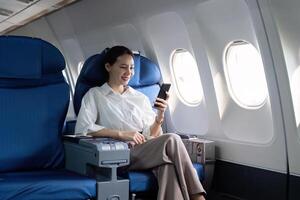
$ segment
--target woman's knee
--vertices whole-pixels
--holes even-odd
[[[176,154],[176,152],[182,148],[183,146],[182,140],[181,140],[180,136],[179,136],[176,134],[168,133],[168,135],[167,133],[165,137],[166,139],[166,146],[167,154],[172,157]]]
[[[163,134],[166,139],[169,140],[173,140],[179,142],[177,141],[181,142],[182,141],[180,136],[174,133],[166,133],[164,134]]]

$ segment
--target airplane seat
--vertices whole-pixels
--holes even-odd
[[[74,111],[77,117],[81,106],[81,102],[83,97],[88,90],[93,87],[101,85],[105,82],[105,77],[102,77],[104,73],[103,69],[99,67],[95,67],[101,63],[103,59],[104,53],[100,54],[97,54],[88,58],[85,62],[79,75],[77,79],[73,101]],[[71,120],[67,121],[64,125],[63,132],[66,135],[74,134],[75,132],[76,118],[75,120]],[[108,50],[106,49],[103,51],[105,52]]]
[[[103,58],[105,54],[108,49],[104,49],[102,53],[94,55],[88,58],[83,65],[82,69],[78,77],[75,88],[74,98],[73,102],[75,114],[78,115],[81,106],[81,102],[83,97],[89,89],[93,87],[100,86],[105,83],[106,77],[104,77],[105,71],[104,67],[101,67]]]
[[[150,102],[154,102],[158,93],[160,88],[161,74],[158,66],[153,62],[147,58],[138,54],[134,54],[134,62],[135,66],[134,71],[134,76],[130,79],[129,85],[134,88],[146,95],[150,100]],[[81,105],[81,101],[86,92],[92,87],[100,86],[106,82],[107,78],[103,75],[106,74],[103,70],[105,70],[103,60],[105,54],[108,49],[105,49],[99,54],[94,55],[88,58],[84,64],[80,74],[77,81],[75,89],[74,102],[74,109],[76,114],[78,114]],[[129,188],[131,193],[141,193],[153,191],[157,191],[157,183],[155,178],[151,170],[146,171],[132,171],[128,173],[122,174],[118,174],[130,180]],[[195,168],[201,181],[204,179],[204,170],[203,165],[198,163],[194,163]]]
[[[65,67],[65,61],[63,56],[58,49],[49,43],[40,39],[20,36],[0,36],[0,125],[0,145],[1,149],[0,158],[0,200],[12,199],[16,200],[21,199],[41,200],[50,199],[54,199],[58,200],[63,199],[91,199],[96,197],[96,180],[68,171],[64,169],[64,150],[62,138],[62,129],[69,103],[69,87],[62,74],[62,71]]]

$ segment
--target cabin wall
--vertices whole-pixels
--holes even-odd
[[[78,66],[90,56],[110,46],[120,44],[139,51],[159,64],[163,77],[163,81],[174,83],[170,70],[170,54],[177,48],[187,49],[196,59],[203,88],[190,88],[203,90],[204,97],[200,104],[195,107],[190,107],[183,103],[177,95],[174,86],[171,90],[170,109],[170,118],[167,125],[168,130],[191,134],[195,134],[205,138],[215,140],[217,145],[217,158],[221,160],[286,173],[285,133],[283,128],[279,94],[276,84],[276,76],[265,30],[258,6],[255,1],[235,0],[224,1],[220,0],[190,0],[186,1],[174,0],[159,1],[133,0],[100,1],[94,0],[84,0],[44,17],[10,33],[14,35],[24,35],[40,37],[53,43],[60,48],[64,55],[68,64],[68,73],[73,76],[70,81],[73,88],[78,74]],[[229,42],[236,39],[243,39],[252,43],[261,53],[264,63],[269,92],[267,100],[261,108],[254,110],[245,109],[237,105],[230,97],[223,68],[223,50]],[[69,112],[69,117],[73,116],[73,112]]]
[[[268,3],[270,4],[272,15],[274,17],[278,30],[279,36],[281,43],[288,77],[289,85],[287,85],[288,89],[290,95],[286,95],[286,103],[290,105],[292,100],[293,109],[290,109],[288,121],[288,126],[291,127],[287,133],[288,149],[291,174],[300,176],[300,161],[299,156],[297,152],[300,152],[300,142],[299,138],[300,130],[300,94],[299,90],[300,80],[300,37],[299,39],[300,31],[300,26],[299,22],[300,16],[299,10],[300,6],[300,2],[295,0],[289,0],[285,2],[273,0]]]
[[[299,188],[300,184],[300,161],[298,153],[300,152],[300,142],[299,138],[300,130],[299,126],[300,114],[300,97],[299,93],[300,77],[300,38],[299,40],[300,29],[299,20],[300,16],[299,12],[300,2],[296,0],[281,1],[275,0],[270,0],[266,2],[261,2],[262,10],[266,17],[266,24],[269,24],[270,19],[273,19],[278,31],[277,34],[271,34],[274,32],[271,26],[266,26],[270,36],[270,43],[275,40],[280,40],[280,46],[273,46],[272,51],[277,55],[276,60],[278,64],[278,78],[281,83],[285,82],[289,84],[279,84],[279,88],[281,91],[281,95],[283,111],[285,121],[287,146],[286,147],[288,153],[289,179],[289,199],[298,199],[300,194]]]

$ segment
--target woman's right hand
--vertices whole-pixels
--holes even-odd
[[[122,140],[133,141],[136,143],[134,144],[141,144],[145,142],[146,141],[145,137],[141,133],[134,131],[123,131],[121,132],[120,133],[120,137]]]

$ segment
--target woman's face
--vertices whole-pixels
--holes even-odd
[[[131,77],[133,76],[134,72],[134,61],[132,56],[128,54],[124,54],[124,55],[119,56],[116,61],[113,65],[111,65],[107,63],[105,66],[109,74],[109,82],[118,85],[127,85]]]

